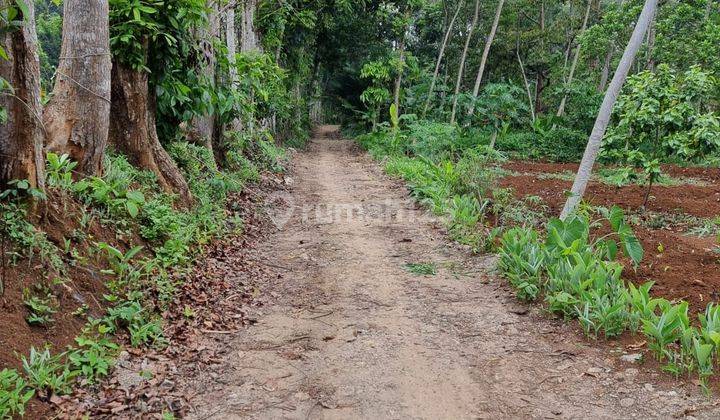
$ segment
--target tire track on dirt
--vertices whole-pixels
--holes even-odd
[[[247,330],[220,338],[230,350],[223,362],[199,378],[188,378],[187,392],[193,394],[194,418],[446,419],[473,418],[616,418],[685,416],[712,417],[719,415],[714,402],[701,397],[696,389],[680,386],[654,371],[617,361],[617,356],[584,342],[571,326],[543,318],[537,308],[518,305],[502,282],[493,277],[493,257],[473,256],[461,248],[447,242],[438,221],[425,215],[408,197],[401,186],[387,178],[351,141],[340,139],[333,127],[322,127],[307,151],[297,154],[292,172],[293,186],[270,215],[280,222],[291,216],[256,252],[255,259],[276,268],[277,278],[267,278],[261,293],[272,297],[270,303],[254,314],[258,322]],[[435,262],[439,268],[436,276],[415,276],[403,268],[409,262]]]

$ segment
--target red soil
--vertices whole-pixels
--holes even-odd
[[[627,279],[636,283],[655,281],[654,294],[671,299],[686,299],[694,312],[703,312],[708,303],[720,301],[720,255],[714,251],[715,243],[714,238],[700,238],[686,235],[681,228],[652,229],[636,227],[635,232],[645,248],[645,258],[635,272],[628,263],[625,273]],[[667,166],[662,169],[671,176],[696,178],[711,182],[715,181],[718,185],[702,186],[688,185],[668,187],[661,186],[653,187],[648,209],[658,213],[685,214],[706,218],[711,218],[720,215],[720,168],[685,168]],[[533,174],[502,178],[500,186],[513,188],[517,197],[532,195],[541,197],[548,206],[550,215],[558,215],[566,199],[565,192],[570,189],[572,182],[555,179],[538,179]],[[629,211],[636,211],[642,204],[644,188],[637,186],[615,187],[593,182],[586,191],[586,199],[594,205],[609,206],[618,205]],[[517,172],[530,174],[553,173],[577,170],[577,164],[560,164],[513,162],[503,167]]]
[[[41,350],[48,344],[54,354],[66,350],[67,346],[72,345],[87,321],[87,316],[99,317],[104,314],[106,303],[102,295],[108,291],[105,285],[109,277],[100,272],[106,267],[101,256],[90,257],[88,250],[98,242],[107,242],[126,251],[128,242],[116,239],[112,229],[104,228],[95,219],[83,233],[87,236],[82,240],[73,242],[72,246],[88,260],[76,266],[67,263],[70,259],[70,255],[61,255],[66,262],[67,274],[63,276],[64,284],[53,284],[53,280],[62,277],[51,271],[46,263],[41,262],[38,254],[30,259],[24,258],[12,265],[6,253],[6,266],[2,275],[6,291],[0,299],[0,369],[11,368],[22,369],[20,356],[28,354],[31,347]],[[78,203],[58,197],[49,197],[44,217],[36,216],[34,223],[60,250],[64,250],[64,238],[71,238],[74,230],[80,227],[78,221],[82,213],[82,208]],[[57,313],[53,314],[53,322],[45,326],[30,326],[26,321],[28,311],[23,302],[23,291],[26,287],[32,290],[37,283],[49,287],[56,299]],[[26,409],[26,418],[42,418],[48,413],[49,405],[33,398]],[[83,315],[73,315],[85,303],[89,311]],[[143,243],[135,235],[131,240],[135,243]],[[13,250],[6,243],[7,248],[1,251],[8,253]]]

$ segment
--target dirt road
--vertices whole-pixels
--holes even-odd
[[[391,419],[539,418],[717,417],[720,413],[713,400],[706,399],[691,385],[682,387],[654,369],[620,360],[621,351],[588,342],[570,325],[550,319],[535,308],[518,304],[494,272],[492,256],[474,256],[447,241],[439,221],[428,216],[409,199],[403,187],[384,176],[378,167],[349,140],[341,140],[333,127],[322,127],[306,152],[299,153],[294,160],[289,193],[276,196],[276,206],[269,210],[278,227],[252,258],[271,267],[275,277],[261,281],[261,293],[271,297],[269,303],[254,313],[258,323],[239,333],[220,337],[229,352],[222,362],[199,377],[188,378],[194,418]],[[436,275],[415,275],[406,268],[407,263],[435,263]]]

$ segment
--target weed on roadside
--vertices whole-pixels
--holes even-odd
[[[420,263],[407,263],[404,268],[409,272],[415,275],[422,276],[432,276],[437,274],[437,267],[435,263],[429,262],[424,262]]]

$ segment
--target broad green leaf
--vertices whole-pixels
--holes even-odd
[[[129,215],[133,218],[137,217],[139,213],[139,209],[136,203],[129,200],[125,202],[126,211],[127,210]]]
[[[618,232],[623,223],[624,217],[624,213],[621,208],[617,206],[613,206],[608,216],[613,231]]]

